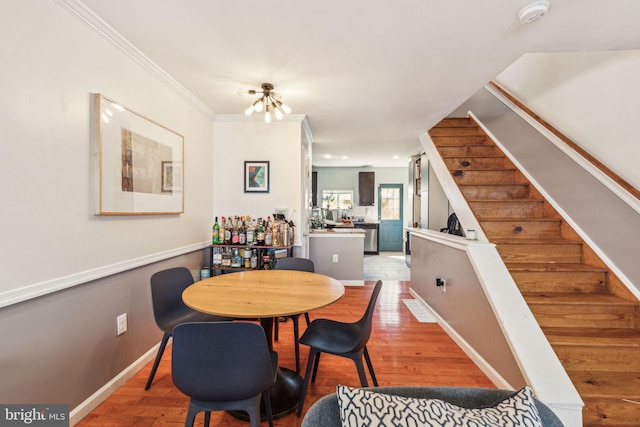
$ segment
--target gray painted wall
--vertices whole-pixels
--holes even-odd
[[[160,341],[162,333],[155,324],[151,304],[149,279],[154,272],[175,266],[185,266],[197,274],[203,261],[203,250],[143,267],[0,309],[0,334],[3,338],[0,366],[2,377],[0,384],[0,403],[67,404],[73,409],[110,381]],[[128,332],[116,337],[116,315],[128,313]]]
[[[515,360],[508,344],[491,308],[467,254],[464,250],[451,247],[412,235],[411,288],[432,308],[491,366],[513,387],[517,389],[525,385],[525,381]],[[438,277],[446,279],[446,293],[435,285]]]

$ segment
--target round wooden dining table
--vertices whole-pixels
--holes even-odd
[[[195,283],[187,288],[182,295],[184,303],[195,310],[210,314],[236,318],[259,319],[265,331],[270,348],[273,349],[273,321],[280,317],[312,311],[328,305],[340,299],[344,294],[344,286],[337,280],[321,274],[290,270],[250,270],[240,272],[218,275]],[[294,411],[298,404],[302,387],[302,379],[295,371],[279,366],[276,384],[270,388],[271,405],[274,419],[284,416]],[[234,413],[240,418],[247,419],[243,414]]]

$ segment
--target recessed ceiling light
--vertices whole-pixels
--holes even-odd
[[[395,159],[399,159],[399,156],[397,155],[395,155],[391,158]]]
[[[326,159],[330,159],[332,158],[331,154],[325,154],[323,157]]]
[[[342,156],[343,161],[344,160],[348,159],[348,156]]]

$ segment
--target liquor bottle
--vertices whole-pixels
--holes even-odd
[[[265,243],[265,233],[263,224],[262,222],[258,224],[257,238],[256,236],[257,241],[257,245],[263,246]]]
[[[238,268],[242,267],[242,259],[239,254],[239,252],[237,248],[234,248],[234,252],[231,263],[231,267],[234,268]]]
[[[246,227],[244,219],[244,216],[239,230],[239,243],[240,245],[244,245],[247,243],[246,232]]]
[[[255,252],[255,250],[251,250],[251,262],[250,264],[252,269],[258,268],[257,267],[257,256]]]
[[[225,237],[226,221],[224,216],[222,216],[221,219],[221,221],[219,225],[219,244],[224,244],[225,242]]]
[[[216,245],[220,243],[219,238],[219,227],[218,218],[216,215],[215,220],[215,222],[213,226],[212,233],[212,244]]]
[[[247,228],[246,235],[246,244],[248,245],[252,245],[254,244],[255,236],[254,221],[250,222]]]
[[[222,248],[223,250],[223,252],[221,256],[221,263],[222,267],[230,267],[231,265],[231,255],[227,248]]]
[[[232,234],[232,241],[231,243],[235,245],[239,244],[239,226],[237,217],[236,217],[233,225]]]
[[[225,228],[225,238],[224,240],[227,245],[231,244],[232,238],[232,229],[233,225],[232,222],[232,218],[230,215],[228,221],[227,219],[227,224]]]
[[[269,225],[269,222],[267,222],[267,226],[265,230],[265,238],[264,245],[267,246],[271,246],[273,241],[273,238],[272,229]]]
[[[222,248],[220,248],[216,247],[211,249],[214,251],[213,256],[213,265],[216,267],[220,267],[222,263]]]

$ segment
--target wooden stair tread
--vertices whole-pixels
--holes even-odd
[[[572,304],[589,305],[605,304],[609,305],[630,306],[637,306],[636,302],[627,300],[610,294],[596,293],[557,292],[524,292],[523,295],[528,304],[551,304],[568,305]]]
[[[544,200],[540,198],[528,197],[529,198],[510,199],[512,200],[504,199],[475,199],[469,198],[465,200],[471,203],[475,202],[478,203],[494,203],[507,204],[512,203],[519,204],[524,202],[535,203],[544,203]]]
[[[493,183],[489,184],[459,184],[460,187],[509,187],[516,186],[527,187],[530,185],[527,183]],[[521,199],[516,199],[519,200],[523,200]],[[483,200],[485,199],[481,199],[479,200]]]
[[[576,271],[601,272],[605,272],[609,271],[605,268],[584,264],[560,263],[507,263],[506,265],[509,271],[518,272],[572,272]]]
[[[582,242],[559,238],[561,239],[537,239],[533,238],[524,240],[525,239],[501,238],[496,238],[491,240],[491,243],[502,244],[514,244],[525,245],[529,244],[538,245],[557,245],[561,244],[574,245],[582,245]]]
[[[524,222],[522,223],[531,222],[562,222],[562,219],[556,218],[543,217],[539,218],[525,217],[518,218],[508,217],[482,217],[479,221],[482,225],[482,222],[506,222],[504,223],[513,222]]]
[[[567,373],[581,396],[585,398],[606,398],[627,399],[637,401],[640,399],[640,372],[616,371],[573,371],[569,370]]]
[[[549,342],[553,345],[575,345],[597,347],[621,347],[640,348],[640,330],[629,328],[587,328],[549,327],[544,327],[543,330]]]
[[[468,117],[455,117],[453,118],[444,118],[437,124],[433,127],[441,128],[454,127],[475,127],[478,125]]]
[[[514,172],[517,170],[515,169],[511,168],[507,168],[485,169],[479,169],[455,168],[450,170],[453,172],[460,171],[464,172],[485,173],[489,174],[495,172]],[[481,156],[485,158],[488,156]],[[492,185],[490,184],[484,184],[487,185]],[[467,156],[470,157],[474,157],[472,156]]]
[[[466,158],[475,158],[500,159],[504,159],[504,156],[500,155],[486,155],[480,156],[468,155],[464,154],[466,155],[453,155],[441,156],[442,158],[447,159],[460,159],[462,160]],[[484,171],[491,170],[496,171],[513,170],[515,169],[511,168],[506,167],[506,168],[485,169],[481,169]]]

